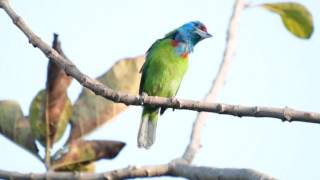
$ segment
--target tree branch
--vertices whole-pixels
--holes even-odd
[[[208,102],[212,102],[217,98],[218,92],[222,89],[227,73],[229,69],[230,63],[235,53],[236,45],[236,37],[237,27],[239,20],[240,15],[242,11],[245,7],[245,3],[244,0],[236,0],[234,5],[232,14],[230,20],[229,26],[226,39],[226,45],[223,57],[218,71],[215,79],[212,83],[212,85],[209,91],[204,100]],[[200,142],[201,131],[206,121],[208,116],[208,112],[199,112],[193,126],[189,144],[186,149],[182,157],[185,160],[189,163],[191,163],[195,155],[200,148],[201,147]]]
[[[19,17],[11,7],[8,0],[0,0],[0,7],[9,15],[13,22],[27,37],[32,45],[39,48],[47,57],[55,63],[69,75],[76,79],[79,83],[97,94],[115,102],[119,102],[129,105],[149,105],[198,111],[214,112],[221,114],[227,114],[242,117],[242,116],[265,117],[272,117],[290,121],[302,121],[307,122],[320,123],[320,114],[316,113],[297,111],[289,108],[253,107],[205,102],[213,99],[216,95],[215,90],[210,91],[204,102],[171,98],[167,98],[146,96],[134,96],[115,91],[84,74],[68,59],[62,56],[47,44],[28,27],[21,17]],[[275,179],[268,176],[250,169],[227,169],[191,166],[187,164],[178,163],[172,162],[168,164],[142,167],[130,167],[126,168],[99,174],[71,173],[51,172],[40,174],[27,174],[5,171],[0,170],[0,177],[14,179],[48,179],[52,178],[57,179],[116,179],[138,177],[147,177],[164,176],[185,177],[191,179]],[[234,43],[232,40],[233,24],[236,24],[237,18],[231,18],[229,34],[227,38],[227,46],[222,64],[212,89],[217,89],[221,88],[228,68],[228,60],[230,60],[234,51]],[[235,5],[235,13],[241,10],[241,6]],[[242,0],[238,0],[236,4],[241,4]],[[194,123],[199,126],[201,123]],[[190,161],[191,162],[194,156],[192,156]],[[197,140],[199,145],[199,139],[195,139]],[[197,136],[197,133],[193,133]]]
[[[267,117],[276,118],[289,121],[299,121],[313,123],[320,123],[320,113],[299,111],[287,107],[285,108],[264,107],[254,106],[253,107],[247,106],[235,105],[219,103],[213,103],[190,100],[149,96],[130,95],[125,93],[115,91],[104,85],[100,82],[91,78],[83,73],[69,60],[61,56],[57,51],[52,48],[31,31],[31,30],[25,23],[22,18],[18,16],[8,3],[8,0],[0,0],[0,7],[3,8],[13,21],[14,24],[28,37],[29,41],[34,47],[38,47],[46,56],[57,64],[69,75],[76,79],[81,84],[85,87],[93,91],[94,93],[112,101],[129,105],[134,105],[139,106],[146,105],[190,110],[197,111],[214,112],[212,113],[226,114],[240,117],[244,116],[255,117]]]
[[[257,171],[249,169],[223,168],[218,168],[198,166],[193,166],[185,164],[170,162],[172,163],[150,166],[144,166],[140,167],[134,166],[130,166],[126,168],[100,173],[93,174],[89,173],[85,173],[61,172],[50,172],[38,174],[34,173],[23,173],[8,171],[0,170],[0,178],[11,179],[22,179],[26,180],[31,179],[33,180],[50,179],[60,180],[65,179],[88,179],[95,180],[106,179],[111,180],[116,179],[152,177],[166,176],[179,177],[183,177],[189,179],[202,179],[219,180],[236,179],[259,180],[274,180],[275,178],[269,176]]]

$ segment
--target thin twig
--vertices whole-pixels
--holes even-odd
[[[231,17],[226,39],[226,45],[223,57],[218,71],[215,80],[214,80],[210,89],[204,100],[207,102],[211,102],[215,101],[219,91],[221,90],[224,85],[224,82],[226,78],[226,75],[229,69],[232,58],[235,53],[236,45],[236,37],[237,27],[239,20],[240,15],[242,11],[245,7],[245,3],[244,0],[236,0],[235,5],[234,3],[233,13]],[[182,157],[185,160],[189,163],[191,163],[196,153],[200,147],[200,137],[202,129],[208,116],[208,112],[199,112],[193,125],[192,134],[191,132],[190,142],[185,151]]]
[[[130,166],[126,168],[100,173],[93,174],[91,173],[58,172],[50,172],[38,174],[34,173],[23,173],[8,171],[0,170],[0,178],[9,179],[23,179],[27,180],[31,179],[33,180],[50,179],[54,179],[58,180],[63,179],[87,179],[96,180],[105,179],[112,180],[117,179],[153,177],[166,176],[179,177],[183,177],[189,179],[201,179],[224,180],[236,179],[259,180],[274,180],[275,178],[254,170],[250,169],[221,168],[193,166],[187,164],[177,163],[170,162],[172,163],[149,166],[138,167],[136,166]]]
[[[48,93],[45,94],[46,98],[46,102],[45,107],[46,109],[44,113],[45,113],[45,122],[46,130],[45,128],[46,134],[46,138],[45,155],[45,163],[47,170],[49,170],[51,166],[51,148],[50,131],[50,126],[49,115],[49,111],[47,110],[49,106],[49,98]]]

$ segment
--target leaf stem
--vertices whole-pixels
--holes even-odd
[[[45,117],[46,134],[46,144],[45,159],[45,163],[47,170],[50,170],[51,166],[51,148],[50,135],[50,131],[49,114],[48,108],[49,106],[49,97],[47,92],[46,94],[46,100]]]

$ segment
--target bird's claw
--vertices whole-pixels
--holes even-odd
[[[148,95],[147,93],[143,92],[142,93],[139,99],[139,103],[140,105],[144,105],[145,97],[149,96]]]
[[[174,112],[175,108],[174,107],[177,107],[180,109],[181,107],[181,103],[177,98],[173,97],[170,98],[170,103],[174,106],[173,108],[172,108]]]

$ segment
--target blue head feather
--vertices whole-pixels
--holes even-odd
[[[176,50],[178,54],[188,53],[192,52],[195,45],[202,40],[207,38],[212,37],[212,35],[208,33],[204,24],[199,21],[193,21],[183,25],[177,29],[172,38],[172,39],[177,41],[180,42],[180,43]]]

